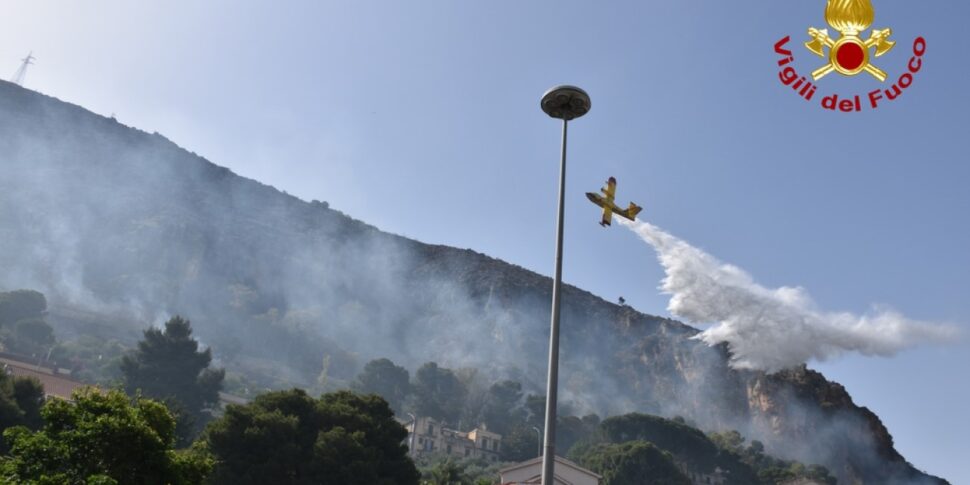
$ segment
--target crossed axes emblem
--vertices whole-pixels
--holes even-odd
[[[828,64],[812,72],[813,79],[817,80],[835,71],[847,76],[853,76],[863,71],[867,72],[883,83],[887,77],[886,72],[871,64],[869,57],[869,50],[875,47],[875,57],[879,57],[887,53],[895,46],[896,42],[888,39],[892,34],[891,28],[881,29],[873,29],[869,39],[864,41],[855,32],[843,32],[838,40],[833,40],[828,33],[828,29],[817,29],[813,27],[807,31],[812,40],[805,43],[806,48],[820,57],[825,57],[824,47],[828,47],[830,51]]]

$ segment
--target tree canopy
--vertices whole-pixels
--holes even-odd
[[[452,370],[440,367],[434,361],[425,364],[417,370],[412,387],[413,392],[414,412],[420,416],[427,416],[455,425],[459,420],[467,393],[466,387],[458,378]]]
[[[489,429],[500,434],[506,434],[510,431],[512,424],[524,420],[525,412],[520,406],[523,397],[522,386],[518,381],[505,380],[500,382],[492,384],[485,395],[481,411],[480,421],[485,423]]]
[[[763,443],[757,440],[751,441],[749,445],[745,446],[745,439],[736,429],[722,432],[710,433],[709,438],[722,450],[735,456],[741,461],[756,470],[760,482],[769,485],[802,479],[806,479],[822,484],[835,485],[837,481],[824,466],[815,464],[807,466],[797,461],[788,461],[776,458],[764,453],[765,449]]]
[[[47,301],[43,294],[32,290],[18,290],[9,292],[0,292],[0,324],[6,324],[15,322],[30,317],[36,317],[41,315],[47,310]]]
[[[41,412],[45,425],[35,433],[24,427],[12,427],[3,433],[10,446],[10,457],[0,464],[0,474],[6,483],[41,484],[109,484],[184,485],[201,483],[211,464],[199,454],[172,451],[175,441],[175,421],[165,406],[149,399],[137,398],[133,402],[121,391],[100,392],[90,389],[75,392],[72,402],[54,399],[46,403]]]
[[[602,421],[597,432],[590,435],[571,450],[568,455],[581,463],[591,450],[602,448],[603,444],[622,444],[634,442],[648,443],[668,453],[678,461],[688,467],[692,472],[709,474],[714,473],[718,467],[727,475],[727,483],[734,485],[748,485],[761,483],[755,470],[749,465],[743,462],[737,454],[720,448],[701,431],[686,424],[680,420],[669,420],[661,417],[637,413],[632,413],[624,415],[611,417]]]
[[[443,454],[424,454],[416,457],[416,463],[421,474],[421,485],[492,485],[496,482],[502,468],[508,464],[487,461],[480,458],[457,458],[451,455]]]
[[[37,380],[32,378],[10,376],[4,372],[0,372],[0,431],[15,426],[24,426],[33,430],[38,428],[42,425],[41,410],[45,397],[43,388]],[[0,439],[0,451],[6,451],[7,447],[6,441]]]
[[[28,356],[46,353],[52,348],[55,342],[53,330],[47,323],[44,318],[47,307],[46,299],[43,294],[32,290],[19,290],[10,292],[0,292],[0,339],[6,349],[15,353]]]
[[[200,351],[198,342],[191,337],[192,329],[189,321],[178,315],[166,322],[164,331],[158,328],[150,328],[144,332],[144,338],[139,342],[136,350],[122,359],[121,366],[126,390],[131,394],[139,392],[148,397],[168,402],[179,415],[180,422],[185,423],[186,418],[198,428],[207,420],[206,409],[217,404],[225,373],[223,369],[210,369],[211,349]],[[180,427],[179,435],[183,443],[194,434],[190,426]]]
[[[384,398],[396,413],[401,413],[405,399],[408,395],[410,386],[409,381],[409,373],[405,368],[395,365],[391,360],[384,358],[368,361],[363,370],[357,377],[352,386],[354,390],[364,394],[375,394]]]
[[[284,485],[320,484],[363,485],[417,485],[419,474],[408,456],[405,442],[407,430],[396,421],[386,401],[375,395],[363,396],[347,391],[326,394],[317,399],[310,397],[302,389],[264,393],[247,405],[229,405],[224,416],[210,423],[202,437],[217,462],[210,481],[215,484],[252,485],[269,483]]]
[[[704,433],[697,429],[681,423],[656,416],[638,413],[631,413],[625,415],[610,417],[602,422],[601,428],[609,442],[618,443],[639,440],[647,441],[678,456],[683,456],[689,465],[705,472],[712,470],[720,463],[718,457],[719,449]]]
[[[610,444],[602,443],[589,448],[580,458],[580,464],[603,476],[602,485],[691,485],[690,480],[677,468],[670,453],[661,450],[652,444],[644,441],[630,441],[620,444]]]

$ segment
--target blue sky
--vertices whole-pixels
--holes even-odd
[[[538,110],[539,96],[553,84],[581,85],[593,98],[592,112],[571,125],[564,279],[612,300],[621,295],[643,312],[665,315],[667,298],[656,290],[663,273],[652,251],[626,230],[599,228],[596,211],[582,195],[616,175],[621,203],[633,199],[645,208],[640,216],[745,270],[766,286],[804,286],[824,310],[861,312],[886,304],[916,319],[952,323],[970,331],[968,144],[968,39],[963,33],[970,8],[965,2],[876,1],[876,27],[892,26],[897,48],[875,62],[895,79],[902,73],[917,35],[928,39],[923,68],[901,98],[864,113],[831,113],[816,105],[824,93],[864,94],[883,85],[868,76],[824,78],[812,104],[779,83],[774,43],[789,34],[798,72],[807,74],[822,63],[801,46],[808,26],[824,27],[824,1],[701,2],[449,1],[90,1],[7,0],[0,4],[0,76],[13,75],[19,59],[32,49],[39,60],[27,75],[27,86],[151,132],[156,131],[219,164],[308,200],[316,199],[386,230],[425,241],[472,248],[548,275],[552,270],[560,126]],[[845,385],[858,403],[872,408],[890,428],[899,450],[919,467],[959,483],[970,483],[966,468],[970,358],[966,339],[953,345],[908,351],[892,359],[851,357],[814,366]]]

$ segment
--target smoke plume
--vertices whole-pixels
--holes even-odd
[[[766,288],[754,281],[750,275],[740,268],[727,264],[657,227],[643,221],[629,222],[620,220],[622,224],[632,230],[655,249],[666,274],[661,286],[662,291],[671,296],[667,309],[673,314],[695,323],[712,323],[716,324],[695,337],[712,346],[722,342],[729,343],[732,355],[732,366],[736,368],[757,369],[772,372],[802,364],[810,360],[825,361],[850,351],[869,356],[891,356],[902,350],[924,343],[944,342],[957,336],[955,327],[916,321],[889,309],[876,308],[863,316],[845,312],[826,312],[818,309],[806,291],[799,287]]]

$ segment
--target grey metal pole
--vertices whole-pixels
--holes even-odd
[[[554,485],[555,449],[557,410],[560,316],[564,218],[564,207],[567,137],[568,121],[563,118],[562,129],[561,164],[560,169],[557,234],[551,324],[545,424],[542,485]]]
[[[414,456],[414,448],[415,436],[417,431],[416,427],[417,423],[417,420],[414,414],[410,413],[405,413],[412,418],[412,426],[411,433],[409,441],[409,456]]]
[[[542,432],[538,427],[534,426],[531,428],[536,431],[537,435],[537,457],[542,455]]]
[[[552,88],[544,94],[540,103],[541,108],[548,116],[563,120],[558,210],[557,237],[555,271],[553,291],[546,404],[544,449],[541,485],[554,485],[555,450],[557,411],[560,318],[563,247],[564,209],[567,137],[568,121],[585,115],[591,107],[591,102],[587,93],[576,86],[563,85]]]

